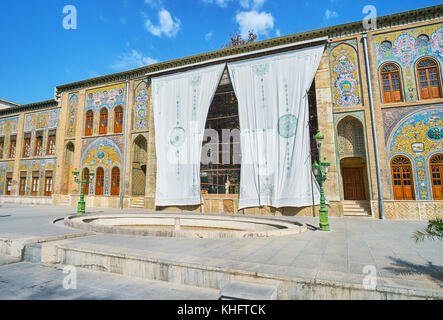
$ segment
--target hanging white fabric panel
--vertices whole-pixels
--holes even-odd
[[[152,97],[154,112],[155,135],[157,164],[156,195],[156,206],[181,205],[197,205],[201,203],[200,188],[200,164],[203,136],[207,115],[211,102],[225,66],[221,64],[152,79]]]
[[[315,203],[320,202],[319,187],[315,181],[312,187],[311,171],[308,98],[307,94],[319,65],[324,49],[323,45],[227,64],[238,101],[241,136],[241,149],[242,155],[239,209],[266,205],[278,208],[288,206],[299,207],[312,205],[312,188],[314,189]]]

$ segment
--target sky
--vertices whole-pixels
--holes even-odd
[[[257,41],[344,23],[362,20],[366,15],[362,9],[367,5],[373,5],[379,16],[440,4],[441,0],[251,0],[36,0],[15,1],[2,1],[2,16],[0,20],[0,38],[3,44],[0,48],[0,99],[25,104],[53,99],[56,86],[135,68],[155,63],[220,49],[229,41],[229,35],[239,31],[242,35],[252,28],[258,35]]]

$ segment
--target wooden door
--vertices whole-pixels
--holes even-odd
[[[19,194],[20,195],[22,196],[25,195],[26,189],[26,177],[20,177]]]
[[[112,169],[111,176],[111,195],[117,196],[118,194],[119,196],[120,175],[120,171],[119,168],[115,167]]]
[[[31,196],[37,196],[38,194],[39,178],[39,177],[34,176],[32,177],[31,192]]]
[[[84,195],[89,195],[89,191],[90,179],[89,169],[87,168],[86,167],[83,171],[83,178],[85,182],[83,188],[84,188],[83,193],[84,191]]]
[[[99,130],[99,134],[107,134],[108,118],[108,112],[106,108],[103,108],[100,112]]]
[[[394,200],[415,200],[415,194],[413,185],[412,168],[409,160],[403,157],[396,157],[391,164],[393,187]]]
[[[94,115],[93,111],[89,110],[90,111],[87,111],[86,115],[85,132],[85,136],[91,136],[93,132],[93,127]]]
[[[10,195],[11,194],[12,184],[12,178],[7,178],[6,180],[5,193],[6,195]]]
[[[431,59],[422,59],[417,65],[417,69],[419,84],[420,99],[427,99],[440,98],[441,96],[440,80],[440,76],[438,71],[436,62]]]
[[[104,172],[103,168],[99,167],[96,172],[96,180],[95,195],[103,195],[104,185]]]
[[[366,200],[364,184],[363,167],[343,167],[342,170],[343,181],[344,195],[344,200]]]
[[[44,196],[48,197],[52,196],[52,186],[53,182],[52,175],[48,176],[45,177],[45,183],[44,192]]]
[[[434,200],[443,200],[443,155],[440,154],[435,156],[431,158],[430,162],[431,176],[432,189],[433,197]]]
[[[123,111],[122,107],[118,107],[115,109],[114,116],[114,133],[122,133],[123,117]]]

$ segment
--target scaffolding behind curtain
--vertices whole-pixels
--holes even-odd
[[[307,90],[309,90],[320,62],[324,49],[324,45],[227,64],[238,101],[241,136],[241,149],[242,155],[240,189],[239,209],[266,205],[279,208],[287,206],[298,207],[312,205],[310,144],[309,129],[309,116]],[[314,203],[319,204],[320,197],[318,184],[314,182]]]
[[[200,188],[200,163],[203,137],[206,119],[211,102],[225,66],[225,63],[220,65],[212,66],[166,76],[157,77],[152,79],[152,97],[154,112],[155,136],[157,163],[156,196],[155,202],[157,206],[179,205],[197,205],[201,203]]]

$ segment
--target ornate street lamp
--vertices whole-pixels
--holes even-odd
[[[330,163],[324,158],[323,162],[321,159],[321,149],[322,143],[324,136],[320,134],[319,129],[314,137],[317,145],[319,157],[319,164],[315,161],[312,166],[314,175],[320,186],[320,194],[321,196],[320,201],[321,207],[319,212],[320,220],[320,230],[325,231],[329,231],[330,229],[328,218],[328,211],[326,207],[326,203],[324,193],[323,183],[326,181],[326,177],[329,169]]]
[[[77,213],[80,214],[84,214],[85,212],[84,190],[84,184],[87,183],[88,185],[92,183],[95,174],[92,172],[89,173],[89,180],[86,180],[84,176],[84,171],[83,171],[81,179],[78,179],[78,177],[79,171],[75,168],[72,173],[73,173],[74,177],[74,182],[78,183],[80,186],[81,191],[80,194],[80,199],[78,203]]]

